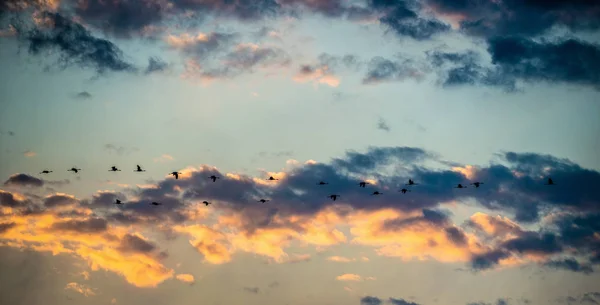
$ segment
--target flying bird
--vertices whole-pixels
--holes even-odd
[[[214,182],[218,179],[220,179],[220,177],[213,175],[207,178],[214,180],[212,181]]]
[[[401,189],[400,192],[402,192],[404,195],[406,192],[410,192],[411,191],[405,188]]]
[[[168,175],[171,175],[175,177],[175,179],[179,179],[178,178],[181,173],[176,171],[172,172]]]
[[[336,201],[338,197],[341,197],[341,195],[333,194],[326,197],[333,199],[331,200]]]
[[[137,169],[133,171],[136,172],[144,172],[146,171],[142,169],[140,165],[136,165],[137,167]]]
[[[414,185],[418,185],[418,183],[413,183],[415,182],[411,179],[408,180],[410,181],[406,184],[404,185],[409,185],[410,186]]]
[[[114,171],[112,172],[120,171],[122,170],[119,170],[116,166],[112,166],[110,170],[108,171]]]
[[[366,185],[371,183],[363,181],[362,181],[360,182],[359,183],[359,187],[365,188]]]
[[[551,178],[548,178],[547,183],[544,184],[546,185],[555,185],[555,184]]]
[[[74,167],[68,170],[69,171],[73,171],[75,173],[79,173],[77,172],[82,170]]]
[[[274,181],[278,180],[280,179],[276,179],[272,176],[271,176],[267,179],[265,180]]]
[[[380,191],[375,191],[370,195],[382,195],[383,193],[378,192]]]
[[[479,188],[480,185],[485,183],[482,182],[475,182],[470,184],[475,186],[475,188]]]
[[[321,181],[316,184],[318,185],[325,185],[329,184],[329,183],[322,181]]]
[[[46,170],[42,170],[44,171],[40,172],[40,174],[48,174],[53,172],[54,171]]]
[[[162,204],[158,202],[154,202],[154,201],[150,203],[153,205],[157,205],[157,206]]]
[[[454,188],[460,188],[458,189],[467,188],[467,186],[465,186],[461,185],[463,184],[459,184]]]
[[[265,203],[270,201],[271,200],[261,199],[259,200],[258,201],[258,202]]]
[[[117,199],[116,198],[115,204],[122,204],[121,200]]]
[[[211,204],[213,204],[207,201],[206,201],[201,202],[207,206]]]

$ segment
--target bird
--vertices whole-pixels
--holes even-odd
[[[337,198],[340,197],[341,197],[341,195],[333,194],[326,197],[333,199],[331,200],[336,201]]]
[[[217,178],[218,180],[220,177],[213,175],[207,178],[214,180],[212,181],[215,182]]]
[[[207,206],[211,204],[211,203],[207,201],[205,201],[201,202]]]
[[[408,186],[414,185],[418,185],[418,183],[413,183],[415,182],[411,179],[408,180],[410,181],[406,184],[404,185],[410,185]]]
[[[73,171],[75,173],[79,173],[77,172],[82,170],[74,167],[68,170],[69,171]]]
[[[265,180],[274,181],[278,180],[280,179],[276,179],[272,176],[271,176],[267,179]]]
[[[406,192],[410,192],[410,190],[405,188],[401,189],[400,192],[402,192],[404,195]]]
[[[46,170],[42,170],[44,171],[40,172],[40,174],[46,174],[51,173],[54,171]]]
[[[118,199],[116,199],[115,204],[122,204],[122,202]]]
[[[555,184],[551,178],[548,178],[547,183],[544,185],[555,185]]]
[[[380,191],[375,191],[370,195],[382,195],[383,193],[378,192]]]
[[[178,179],[178,178],[181,173],[176,171],[172,172],[168,175],[172,175],[176,178],[174,179]]]
[[[265,203],[271,200],[261,199],[259,200],[258,201],[258,202]]]
[[[108,171],[114,171],[112,172],[120,171],[122,170],[120,170],[115,166],[111,166],[111,169]]]
[[[465,186],[461,185],[463,184],[459,184],[454,188],[460,188],[458,189],[467,188],[467,186]]]
[[[485,184],[482,182],[475,182],[470,184],[475,186],[475,188],[478,188],[481,184]]]
[[[366,185],[371,183],[363,181],[362,181],[360,182],[359,183],[359,187],[365,188]]]
[[[140,165],[136,165],[137,167],[137,169],[133,171],[136,172],[144,172],[146,171],[142,169]]]
[[[160,205],[162,204],[158,202],[154,202],[154,201],[150,203],[153,205]]]
[[[321,181],[316,184],[318,185],[325,185],[329,184],[329,183],[322,181]]]

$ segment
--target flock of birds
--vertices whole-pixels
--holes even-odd
[[[326,196],[334,201],[335,201],[342,196],[338,194],[331,194],[331,195]],[[171,175],[177,180],[182,173],[175,171],[168,174]],[[371,183],[364,181],[360,181],[358,184],[359,187],[364,188]],[[146,172],[140,165],[136,165],[134,172]],[[409,179],[407,184],[404,184],[409,187],[411,186],[418,185],[418,183],[416,183],[411,179]],[[79,168],[73,167],[67,171],[77,173],[82,170]],[[479,188],[484,182],[474,182],[470,185],[474,185],[475,188]],[[402,188],[399,192],[405,194],[412,191],[408,188]],[[468,187],[459,183],[453,188],[463,189]],[[115,172],[122,171],[115,166],[111,166],[110,171]],[[208,177],[214,182],[221,177],[212,175]],[[548,178],[546,185],[556,185],[551,178]],[[319,181],[316,185],[328,185],[329,183],[323,181]],[[48,174],[54,171],[48,170],[44,170],[39,174]],[[378,195],[384,194],[378,191],[374,191],[371,195],[375,196]],[[270,181],[274,181],[279,180],[271,176],[266,180]],[[271,200],[265,199],[261,199],[257,202],[265,203]],[[163,203],[155,202],[154,201],[149,204],[154,205],[160,205]],[[122,200],[116,199],[115,204],[122,204]],[[207,206],[213,203],[206,201],[201,202]]]

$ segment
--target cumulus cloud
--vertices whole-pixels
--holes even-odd
[[[393,81],[403,81],[409,79],[413,79],[418,81],[424,79],[425,75],[427,72],[426,67],[422,65],[418,62],[412,59],[400,56],[395,61],[378,56],[372,59],[368,64],[368,69],[366,75],[363,79],[363,84],[374,84]]]
[[[176,277],[176,279],[182,282],[186,283],[191,284],[195,283],[195,279],[193,275],[189,274],[177,274]]]
[[[4,185],[9,186],[16,186],[37,187],[41,187],[44,185],[44,181],[35,177],[25,174],[20,173],[22,174],[15,174],[9,177],[4,183]]]

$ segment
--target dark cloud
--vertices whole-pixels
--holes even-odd
[[[259,288],[257,287],[244,287],[243,290],[250,293],[257,294],[259,293]]]
[[[143,34],[143,30],[151,26],[158,26],[165,16],[169,4],[165,1],[155,0],[144,0],[140,1],[124,0],[107,1],[97,0],[86,0],[75,2],[75,13],[89,24],[101,29],[110,34],[119,37],[130,37],[134,34]]]
[[[382,118],[379,118],[379,120],[377,124],[377,129],[382,130],[388,132],[391,130],[389,126],[386,121]]]
[[[79,200],[73,197],[65,195],[51,195],[53,196],[45,197],[43,205],[48,208],[51,208],[59,206],[66,206],[79,204]]]
[[[387,26],[399,36],[406,36],[418,40],[423,40],[430,39],[435,35],[442,33],[448,32],[452,29],[449,25],[435,19],[429,19],[421,17],[418,13],[421,8],[418,1],[404,1],[400,0],[396,1],[382,0],[369,0],[368,3],[372,9],[383,14],[378,21]]]
[[[392,60],[377,56],[369,61],[366,75],[361,82],[364,84],[375,84],[383,82],[402,81],[409,79],[422,80],[425,74],[426,74],[425,67],[420,66],[420,64],[414,60],[407,58],[400,57],[396,60]]]
[[[126,234],[121,241],[121,246],[120,244],[119,250],[125,252],[135,252],[146,253],[154,251],[157,247],[153,244],[135,235]]]
[[[390,304],[395,305],[420,305],[420,304],[413,302],[408,301],[403,299],[400,299],[390,298],[389,301]]]
[[[562,269],[571,271],[576,272],[580,272],[585,274],[589,274],[594,271],[591,265],[581,264],[576,260],[572,258],[568,258],[560,260],[552,260],[544,263],[545,266],[556,269]]]
[[[520,237],[506,241],[502,246],[507,250],[516,252],[522,254],[526,253],[535,254],[552,254],[562,252],[562,247],[557,236],[551,233],[545,233],[541,234],[534,232],[525,232]]]
[[[0,234],[3,233],[16,225],[16,223],[12,222],[8,222],[10,223],[0,223]]]
[[[168,64],[157,57],[150,57],[148,60],[148,65],[144,72],[146,74],[150,74],[156,72],[160,72],[165,70],[168,68]]]
[[[84,91],[77,93],[75,96],[75,98],[83,100],[90,99],[92,98],[92,96],[89,92],[85,91]]]
[[[108,226],[108,222],[102,218],[90,218],[86,220],[71,220],[60,222],[54,223],[51,228],[57,230],[70,231],[75,231],[81,233],[98,233],[106,231]]]
[[[511,255],[508,251],[500,250],[494,250],[486,253],[473,256],[470,263],[473,270],[484,270],[489,269],[494,267],[503,259],[507,258]]]
[[[4,185],[9,186],[16,186],[37,187],[41,187],[44,185],[44,181],[35,177],[20,173],[21,174],[16,174],[9,177],[4,183]]]
[[[58,63],[63,69],[72,65],[76,65],[85,68],[91,68],[95,69],[97,73],[102,74],[107,71],[122,72],[132,72],[136,70],[134,66],[124,60],[120,49],[110,41],[95,37],[86,29],[82,25],[67,18],[58,13],[44,12],[39,16],[48,22],[43,26],[37,26],[32,29],[27,31],[19,30],[20,34],[29,44],[29,53],[36,55],[49,55],[55,52],[59,55],[59,59]]]
[[[291,60],[289,55],[282,49],[274,47],[264,47],[248,44],[249,45],[239,44],[233,51],[226,55],[225,64],[231,69],[241,71],[252,71],[253,68],[257,66],[284,65],[289,64]]]
[[[214,32],[206,34],[206,36],[201,39],[197,39],[192,36],[186,36],[178,37],[170,36],[170,45],[174,48],[178,48],[185,54],[199,60],[205,60],[211,57],[216,53],[226,50],[234,41],[235,38],[239,37],[239,34],[235,33],[229,33]]]
[[[383,303],[381,299],[376,297],[370,296],[366,296],[362,298],[361,297],[360,304],[363,305],[380,305]]]
[[[517,35],[531,37],[542,34],[556,26],[563,26],[573,31],[584,30],[595,30],[600,28],[600,3],[593,0],[561,1],[518,0],[496,1],[485,1],[425,0],[427,4],[441,13],[458,15],[464,18],[460,24],[461,30],[471,35],[487,37],[502,35]]]
[[[458,246],[463,246],[467,244],[467,238],[464,232],[455,227],[448,227],[444,229],[444,230],[449,240],[450,240]]]
[[[560,82],[592,86],[600,90],[600,45],[588,43],[577,39],[570,39],[562,41],[545,41],[537,42],[523,37],[497,37],[489,40],[489,46],[488,50],[492,57],[492,63],[499,66],[503,76],[530,81]],[[598,7],[600,13],[600,3]]]
[[[11,208],[27,206],[25,205],[29,202],[26,200],[21,200],[13,194],[9,192],[7,192],[0,190],[0,206],[11,207]]]

